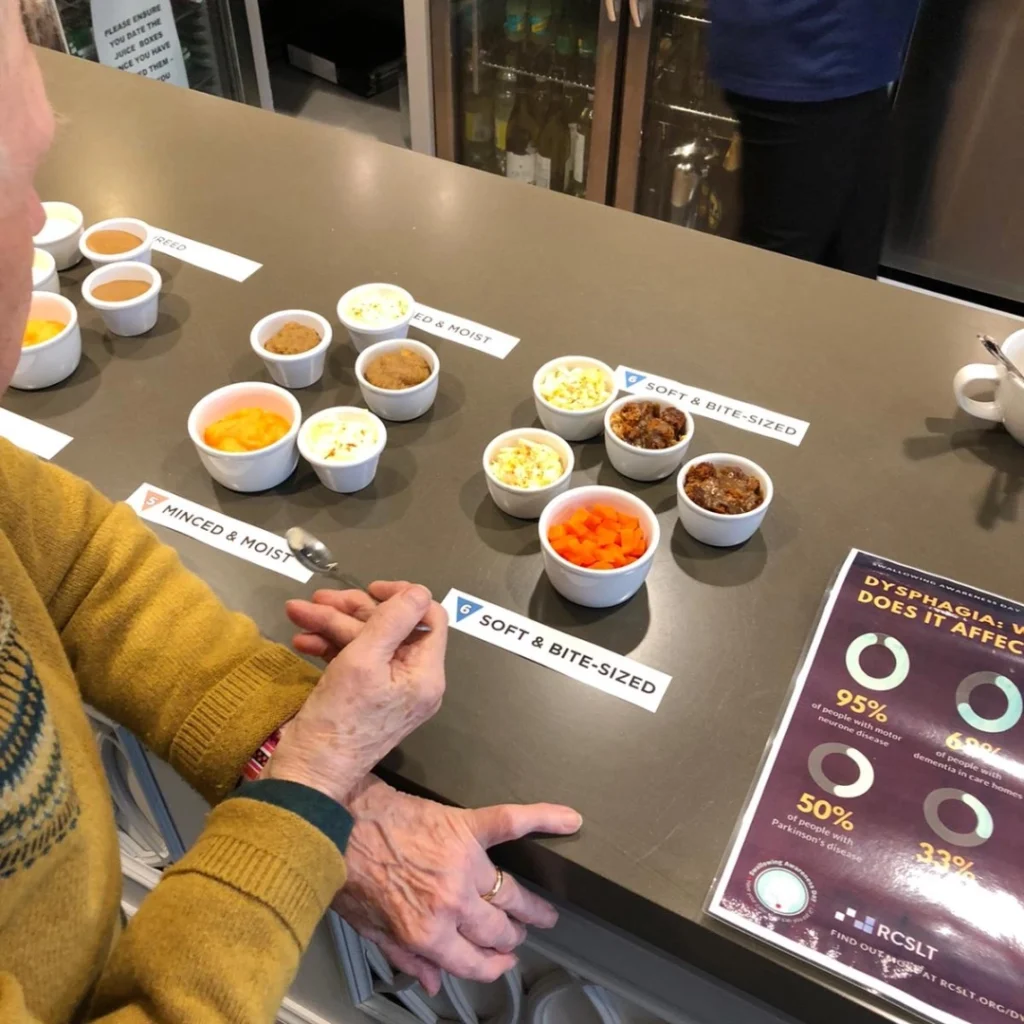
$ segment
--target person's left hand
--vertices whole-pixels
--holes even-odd
[[[345,888],[336,897],[332,907],[362,935],[376,944],[396,968],[418,979],[431,995],[440,990],[440,969],[465,978],[491,982],[517,963],[512,951],[526,938],[525,924],[548,929],[558,921],[555,908],[508,877],[490,904],[482,898],[496,881],[496,869],[485,852],[488,847],[536,832],[569,835],[579,830],[582,817],[571,808],[546,804],[528,806],[508,805],[471,811],[453,808],[403,794],[370,775],[347,806],[356,821],[346,854],[348,874]],[[330,660],[358,637],[376,602],[363,592],[321,590],[312,601],[289,601],[288,618],[303,631],[292,640],[298,652]]]
[[[491,983],[518,963],[513,951],[526,939],[526,925],[551,929],[559,917],[553,906],[505,874],[491,902],[485,900],[499,876],[486,851],[489,847],[537,832],[566,835],[579,831],[582,817],[571,808],[548,804],[497,806],[465,811],[401,793],[370,775],[347,805],[356,822],[346,851],[347,881],[331,906],[363,936],[376,944],[396,968],[416,978],[432,996],[440,990],[440,969],[461,978]]]
[[[302,631],[293,638],[293,646],[297,652],[330,662],[341,650],[355,639],[377,605],[377,601],[368,594],[358,590],[343,591],[323,589],[315,592],[312,601],[297,599],[286,601],[286,613],[291,622]],[[404,581],[391,584],[371,584],[370,591],[380,587],[393,588],[408,586]],[[377,590],[382,597],[389,589]]]

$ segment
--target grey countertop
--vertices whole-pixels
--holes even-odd
[[[8,393],[6,407],[75,435],[56,461],[123,499],[144,480],[278,533],[298,522],[326,540],[359,577],[419,579],[440,596],[455,586],[633,657],[675,677],[656,715],[457,633],[451,636],[448,693],[439,715],[409,739],[387,764],[404,784],[462,805],[544,799],[572,804],[584,814],[585,828],[576,839],[523,842],[498,853],[501,862],[579,907],[805,1021],[855,1022],[903,1018],[867,995],[705,918],[702,909],[827,584],[852,545],[1022,599],[1024,588],[1018,519],[1024,452],[1004,433],[957,414],[950,383],[957,367],[979,356],[977,330],[1002,337],[1016,325],[1004,317],[801,263],[392,148],[353,134],[273,115],[44,52],[40,59],[62,127],[38,182],[41,197],[75,202],[90,221],[125,214],[260,261],[265,267],[242,284],[157,255],[166,285],[157,329],[146,339],[112,339],[78,295],[84,266],[63,277],[82,314],[84,360],[72,379],[43,393]],[[497,432],[534,422],[531,375],[546,358],[573,351],[625,363],[807,420],[811,427],[800,448],[699,418],[691,453],[730,450],[761,462],[774,478],[776,497],[761,532],[740,550],[711,550],[689,539],[676,523],[673,480],[646,486],[623,481],[605,461],[601,440],[578,445],[575,481],[627,486],[658,510],[665,535],[645,590],[622,608],[597,613],[567,604],[554,593],[542,572],[536,525],[505,518],[488,498],[480,465],[481,449]],[[184,428],[188,410],[201,395],[230,381],[268,379],[247,338],[253,322],[277,308],[310,308],[333,320],[336,299],[353,284],[376,280],[400,282],[421,301],[523,338],[504,362],[442,340],[440,393],[434,410],[420,421],[393,426],[374,486],[348,498],[324,490],[306,465],[274,492],[245,496],[215,486],[200,465]],[[290,637],[281,602],[306,587],[164,530],[188,565],[277,640]],[[339,325],[323,381],[296,394],[305,412],[358,401],[353,352]]]

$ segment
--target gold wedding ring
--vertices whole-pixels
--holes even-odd
[[[483,900],[490,903],[496,898],[502,888],[505,877],[503,872],[500,868],[496,868],[496,879],[494,885],[488,893],[482,896]]]

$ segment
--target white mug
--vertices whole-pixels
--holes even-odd
[[[1024,445],[1024,383],[1014,378],[1000,364],[970,364],[960,369],[954,379],[954,393],[959,406],[968,413],[981,419],[1003,423],[1008,431],[1020,444]],[[1001,347],[1005,355],[1024,373],[1024,330],[1018,330],[1007,338]],[[995,396],[993,401],[980,401],[967,396],[964,391],[973,383],[980,381],[994,382],[995,386]]]

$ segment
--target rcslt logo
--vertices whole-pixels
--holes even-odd
[[[855,909],[849,907],[844,910],[836,911],[833,917],[837,922],[851,926],[864,935],[871,935],[882,941],[915,954],[922,959],[930,961],[938,951],[936,947],[924,943],[919,939],[901,930],[893,928],[873,917],[865,915],[861,917]],[[849,942],[855,942],[855,938],[843,936]]]

